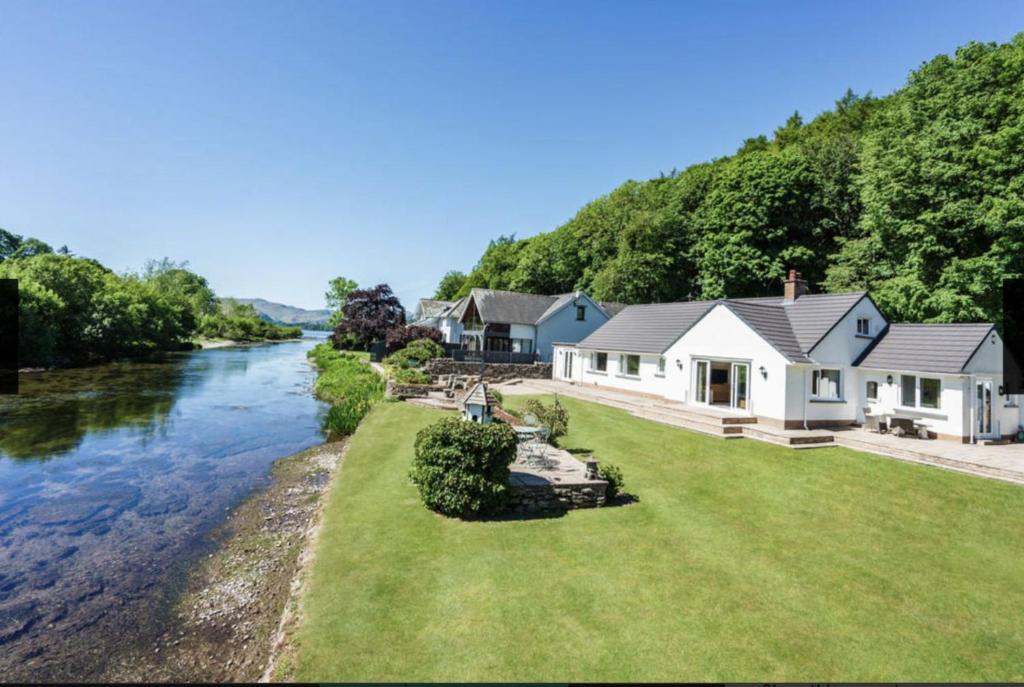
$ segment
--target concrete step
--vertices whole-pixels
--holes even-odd
[[[744,436],[779,445],[795,448],[818,448],[835,446],[834,437],[831,433],[818,433],[807,435],[788,435],[782,432],[777,432],[760,426],[744,425],[742,428]]]
[[[757,418],[750,416],[723,416],[708,412],[703,412],[697,408],[686,407],[681,405],[656,402],[650,407],[659,411],[665,411],[673,413],[677,413],[704,422],[715,423],[725,425],[745,425],[757,423]]]
[[[673,413],[649,410],[645,411],[633,411],[633,415],[640,418],[675,427],[687,429],[709,435],[727,439],[742,438],[742,428],[725,426],[719,424],[699,421]]]

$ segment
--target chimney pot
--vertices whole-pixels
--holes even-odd
[[[808,284],[802,277],[801,273],[791,268],[788,273],[788,277],[784,283],[784,302],[790,302],[794,301],[803,295],[809,292]]]

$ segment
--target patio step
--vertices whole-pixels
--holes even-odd
[[[726,426],[719,423],[704,421],[678,413],[648,409],[644,410],[633,411],[632,414],[637,417],[672,426],[682,428],[725,439],[742,438],[742,426]]]
[[[756,417],[752,416],[718,414],[689,406],[659,402],[654,402],[651,407],[660,411],[667,411],[680,414],[704,422],[715,423],[723,425],[741,425],[756,424],[758,421]]]
[[[820,448],[835,447],[834,435],[824,432],[805,435],[796,435],[787,433],[783,430],[775,430],[760,426],[744,425],[742,429],[745,436],[769,443],[797,449]]]
[[[869,441],[862,441],[843,433],[836,433],[835,441],[838,445],[857,450],[925,465],[934,466],[958,472],[1022,484],[1024,480],[1020,473],[971,462],[951,459],[923,453],[909,449],[886,446],[882,446]]]

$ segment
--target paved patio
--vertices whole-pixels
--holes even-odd
[[[823,448],[840,446],[902,460],[1024,485],[1024,444],[990,445],[970,445],[941,440],[924,440],[871,433],[858,427],[830,430],[786,430],[750,422],[738,423],[736,414],[717,408],[696,407],[651,396],[603,387],[580,386],[551,380],[524,380],[515,384],[503,384],[494,386],[504,395],[558,394],[624,409],[638,417],[727,439],[748,438],[784,445],[797,449]]]

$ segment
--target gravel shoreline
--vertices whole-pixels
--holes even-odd
[[[308,545],[318,526],[323,497],[344,457],[345,441],[322,444],[274,463],[272,484],[250,496],[231,513],[219,533],[219,548],[196,566],[174,610],[174,621],[152,646],[120,656],[105,672],[104,681],[252,682],[268,676],[299,587],[301,573],[310,556]]]

